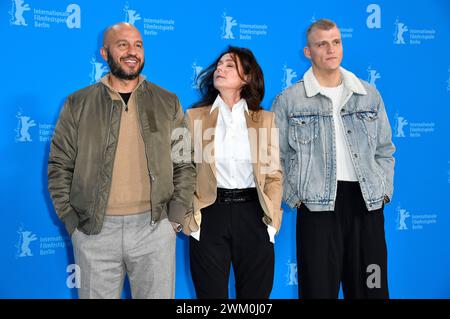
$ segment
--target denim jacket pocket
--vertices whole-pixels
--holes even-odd
[[[361,112],[357,112],[356,115],[359,120],[362,121],[364,131],[370,138],[375,139],[377,138],[377,125],[378,113],[374,111],[363,111]]]
[[[289,141],[291,145],[295,150],[299,150],[302,144],[308,144],[318,136],[318,115],[291,115],[289,119]]]

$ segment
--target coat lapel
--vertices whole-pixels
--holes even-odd
[[[250,113],[245,112],[244,111],[248,130],[248,135],[250,146],[251,155],[253,170],[256,182],[259,176],[258,171],[259,173],[259,163],[258,159],[259,149],[259,129],[261,125],[261,112],[248,111]]]
[[[217,108],[210,113],[211,108],[208,108],[205,113],[202,123],[203,127],[202,128],[202,149],[203,155],[202,160],[206,161],[210,166],[214,176],[216,179],[216,171],[214,154],[214,150],[215,130],[217,123],[219,111],[219,108]]]
[[[214,142],[215,140],[215,129],[217,124],[219,112],[219,108],[214,109],[210,114],[211,108],[208,108],[205,113],[201,122],[202,124],[202,150],[203,154],[202,160],[206,161],[209,165],[215,178],[217,178],[216,173]],[[251,153],[253,171],[256,179],[259,177],[258,170],[259,172],[259,163],[258,159],[259,149],[259,129],[262,125],[261,112],[248,111],[250,113],[244,112],[248,131],[248,135]]]

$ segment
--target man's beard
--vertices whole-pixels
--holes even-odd
[[[106,50],[107,54],[107,62],[109,66],[110,70],[111,73],[118,78],[124,80],[133,80],[137,78],[140,74],[142,71],[144,67],[144,62],[142,63],[137,71],[133,73],[128,73],[119,65],[121,64],[117,64],[111,56],[109,50]],[[139,62],[142,61],[135,56],[125,56],[127,57],[123,57],[120,59],[125,59],[131,57],[136,58]]]

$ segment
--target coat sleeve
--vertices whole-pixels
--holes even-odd
[[[381,169],[383,173],[386,201],[387,203],[391,200],[393,193],[393,186],[394,170],[395,160],[393,156],[395,151],[395,147],[392,141],[392,132],[387,115],[383,101],[381,97],[378,92],[379,101],[378,110],[378,118],[379,124],[377,127],[377,145],[375,155],[375,160]]]
[[[196,171],[193,159],[193,147],[191,147],[191,140],[188,128],[185,119],[184,114],[178,99],[176,99],[173,130],[172,135],[172,144],[173,180],[174,190],[173,195],[168,205],[168,216],[170,221],[183,225],[185,221],[185,215],[190,214],[192,210],[192,202],[195,189],[196,175]]]
[[[69,97],[66,101],[60,114],[54,133],[50,147],[50,153],[48,161],[48,188],[56,213],[65,225],[69,235],[74,231],[78,223],[78,216],[70,204],[70,193],[77,151],[77,126],[75,121],[71,112],[71,98]]]
[[[271,113],[272,115],[269,136],[268,152],[270,159],[270,170],[267,172],[266,177],[264,191],[268,196],[272,202],[274,215],[273,218],[275,221],[272,226],[276,228],[278,233],[280,228],[282,219],[282,211],[281,206],[283,191],[283,175],[280,163],[279,134],[279,130],[276,126],[275,119],[275,114]]]
[[[284,100],[282,95],[278,95],[272,106],[271,111],[275,113],[275,122],[278,129],[279,135],[279,143],[280,165],[282,170],[286,173],[286,166],[288,162],[287,158],[289,148],[290,148],[288,140],[289,125],[288,120],[288,116],[285,105]]]

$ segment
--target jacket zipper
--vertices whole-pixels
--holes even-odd
[[[148,153],[147,155],[146,145],[147,146],[142,127],[140,112],[139,106],[137,102],[137,98],[135,99],[136,103],[136,112],[138,117],[139,127],[142,139],[143,139],[144,146],[144,150],[147,161],[147,167],[149,163]],[[153,219],[153,210],[152,205],[153,207],[153,202],[151,198],[151,194],[153,190],[153,185],[154,177],[151,172],[150,168],[148,166],[148,173],[149,171],[151,190],[150,194],[151,208],[150,212],[151,218],[151,225],[155,225],[155,221]]]
[[[111,130],[111,124],[113,113],[114,106],[114,102],[112,100],[111,106],[109,122],[108,128],[108,132],[107,134],[105,148],[103,154],[103,162],[105,161],[107,149],[109,143],[109,139]],[[95,203],[94,207],[96,207],[98,202],[98,198],[99,184],[100,176],[103,171],[103,164],[102,167],[99,172],[98,174],[97,181],[96,193],[97,195],[95,199]],[[94,223],[91,223],[91,226],[89,234],[92,234],[93,226],[94,228]],[[108,194],[107,198],[109,198],[109,191],[108,189]],[[119,130],[120,128],[120,122],[119,124]],[[104,216],[105,212],[103,212]],[[106,206],[105,209],[106,211]]]

